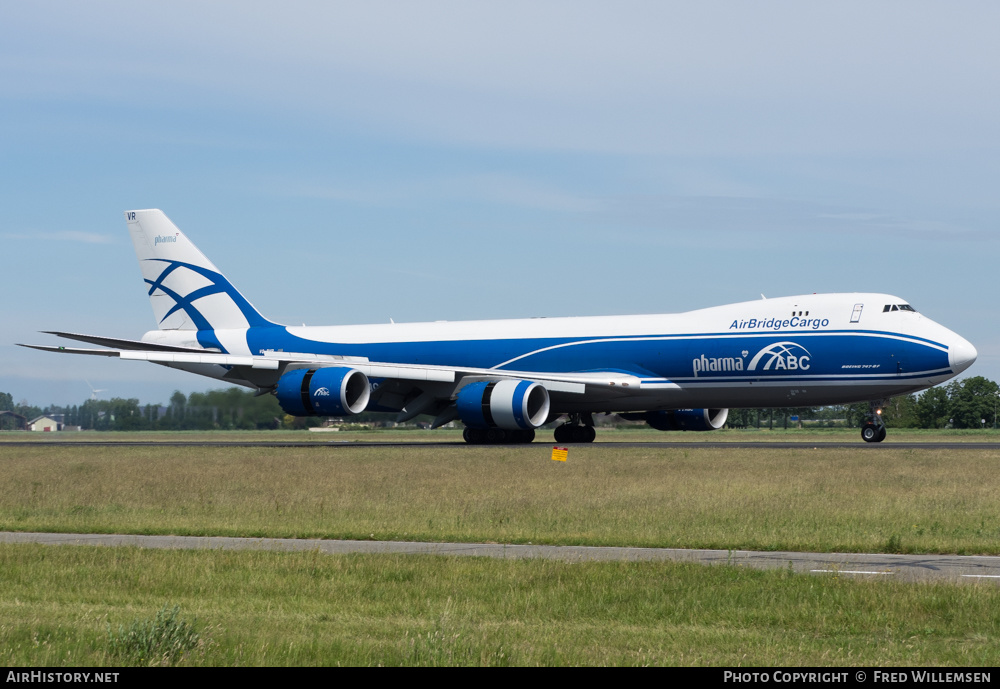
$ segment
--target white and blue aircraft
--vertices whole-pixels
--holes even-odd
[[[41,350],[148,361],[274,394],[285,412],[297,416],[347,416],[366,411],[397,411],[401,422],[423,414],[434,416],[434,428],[458,419],[465,427],[464,439],[469,443],[531,442],[538,427],[564,416],[569,420],[555,429],[556,442],[593,442],[593,413],[613,413],[644,421],[657,430],[715,430],[725,425],[729,407],[800,407],[868,401],[871,409],[861,435],[868,443],[884,440],[886,432],[878,412],[885,399],[935,386],[970,367],[978,353],[967,340],[920,314],[899,297],[870,293],[816,294],[739,303],[676,314],[305,327],[283,326],[263,317],[161,210],[129,210],[125,215],[158,326],[137,341],[54,331],[50,334],[103,347],[94,349],[25,344]]]

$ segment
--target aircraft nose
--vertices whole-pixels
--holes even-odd
[[[949,365],[955,373],[960,373],[973,364],[978,355],[976,348],[968,341],[956,335],[954,340],[949,343],[948,356],[949,354]]]

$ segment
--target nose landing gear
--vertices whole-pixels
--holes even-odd
[[[886,438],[887,432],[886,428],[882,419],[882,400],[870,402],[870,410],[868,416],[868,420],[862,425],[861,434],[863,440],[870,443],[877,442],[881,442]]]

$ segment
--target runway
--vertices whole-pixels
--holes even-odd
[[[578,448],[596,447],[682,449],[724,448],[786,450],[817,449],[855,449],[874,452],[899,449],[948,450],[1000,450],[1000,442],[898,442],[866,443],[859,439],[848,441],[775,441],[741,442],[711,441],[693,442],[671,441],[600,441],[593,443],[557,443]],[[134,447],[251,447],[274,448],[338,448],[377,447],[389,448],[426,447],[470,447],[462,441],[329,441],[252,441],[130,440],[116,441],[66,440],[40,440],[16,441],[3,439],[0,443],[0,448],[8,446]],[[553,441],[537,440],[527,444],[477,445],[471,447],[483,449],[502,447],[514,448],[541,447],[558,444]]]
[[[162,549],[208,549],[223,550],[316,551],[328,554],[366,553],[371,554],[411,554],[505,558],[540,558],[574,562],[597,561],[668,561],[767,569],[791,569],[796,572],[816,575],[885,580],[1000,583],[1000,556],[920,555],[774,552],[614,547],[560,546],[471,543],[421,543],[417,542],[166,536],[0,532],[0,543],[33,543],[51,545],[73,545]]]

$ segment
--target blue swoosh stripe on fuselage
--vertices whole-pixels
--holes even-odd
[[[587,338],[536,338],[378,343],[344,343],[324,342],[297,337],[279,328],[252,328],[247,335],[251,351],[273,350],[368,357],[371,361],[478,368],[502,368],[553,373],[616,369],[656,378],[704,380],[776,378],[791,373],[774,359],[766,370],[760,362],[756,370],[748,370],[751,361],[760,351],[783,342],[799,346],[809,368],[792,369],[794,379],[829,375],[845,380],[858,376],[861,370],[893,379],[935,374],[949,369],[947,347],[929,339],[892,332],[843,330],[818,332],[780,331],[746,334],[719,333],[622,336]],[[731,366],[740,365],[740,370],[694,371],[694,359],[724,360]],[[856,367],[845,371],[844,366]]]
[[[741,336],[723,334],[715,335],[626,336],[573,340],[552,345],[522,354],[492,367],[501,369],[505,368],[520,369],[526,367],[513,365],[535,355],[555,350],[578,346],[618,342],[649,342],[705,340],[717,340],[734,339]],[[924,344],[947,353],[946,347],[931,340],[892,333],[883,333],[875,331],[838,331],[834,333],[820,333],[807,335],[807,337],[827,336],[838,337],[847,337],[868,336]],[[761,339],[780,337],[783,333],[777,333],[743,335],[742,337]]]
[[[940,369],[894,374],[833,374],[817,376],[797,375],[758,376],[754,375],[698,378],[692,377],[680,377],[668,379],[640,379],[643,387],[672,384],[683,385],[695,385],[721,383],[748,382],[806,382],[817,383],[854,381],[859,382],[872,382],[922,379],[928,377],[955,374],[951,369]]]

